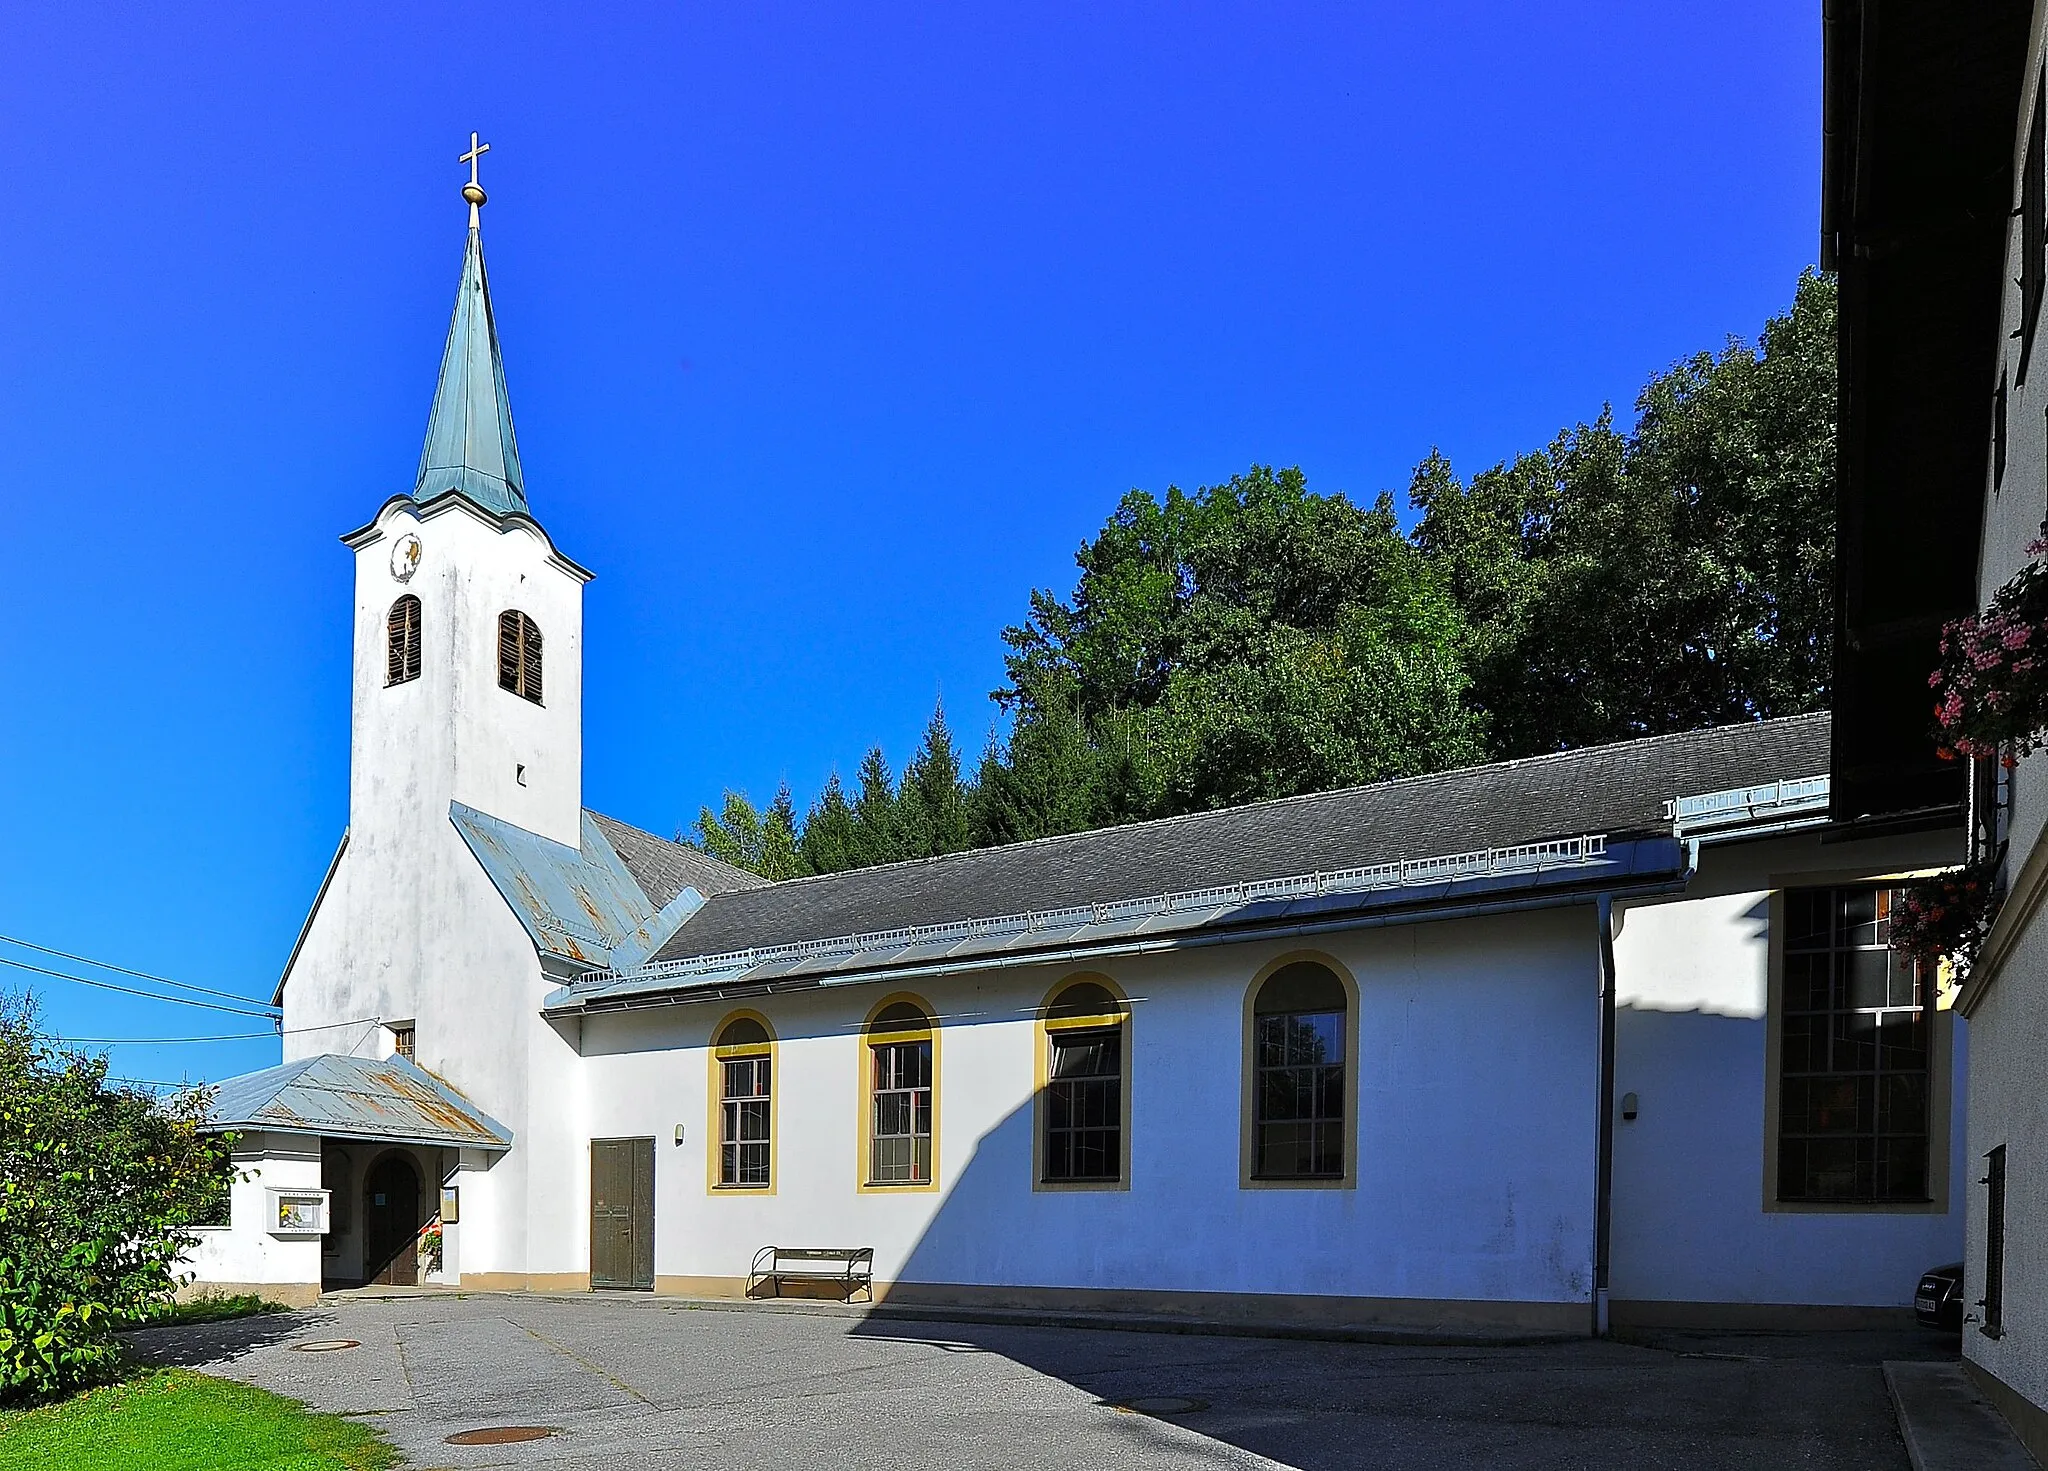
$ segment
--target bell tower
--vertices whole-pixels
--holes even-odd
[[[350,821],[350,845],[438,848],[450,839],[449,804],[458,801],[559,843],[578,845],[581,808],[582,588],[592,575],[556,550],[527,503],[481,244],[479,160],[490,147],[472,133],[465,186],[470,217],[462,269],[414,488],[386,503],[371,524],[342,538],[356,555]],[[396,851],[386,851],[395,872],[416,867]]]

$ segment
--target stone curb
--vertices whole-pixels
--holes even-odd
[[[1886,1361],[1882,1368],[1914,1471],[2041,1471],[2037,1463],[2016,1438],[2004,1418],[1976,1391],[1957,1362],[1929,1363]]]

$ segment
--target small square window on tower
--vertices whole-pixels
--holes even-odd
[[[415,1024],[408,1021],[387,1025],[392,1037],[392,1055],[412,1061],[415,1055]]]

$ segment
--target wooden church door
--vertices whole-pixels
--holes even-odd
[[[652,1289],[654,1282],[654,1185],[655,1141],[651,1138],[591,1141],[591,1230],[590,1279],[592,1288]]]
[[[419,1175],[404,1155],[390,1154],[375,1162],[366,1174],[362,1192],[365,1245],[364,1271],[367,1280],[378,1285],[417,1285],[417,1237],[422,1223]]]

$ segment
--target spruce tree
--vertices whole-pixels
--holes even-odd
[[[897,801],[905,856],[937,856],[967,849],[972,839],[968,795],[962,781],[960,762],[940,701],[936,704],[920,746],[905,773]]]
[[[693,846],[729,864],[774,881],[798,876],[811,871],[798,851],[793,808],[786,783],[765,813],[756,809],[742,792],[726,791],[722,811],[715,815],[708,806],[700,809]]]
[[[903,851],[902,834],[894,779],[880,746],[874,746],[865,754],[858,772],[859,792],[853,807],[855,850],[860,856],[860,867],[888,863],[909,855]]]
[[[846,800],[841,779],[835,769],[804,819],[799,840],[799,851],[809,871],[816,874],[841,872],[862,866],[863,860],[856,816]]]
[[[781,785],[773,802],[762,818],[761,865],[756,871],[764,877],[774,880],[803,876],[811,871],[801,855],[798,843],[797,822],[789,786],[785,780]]]

